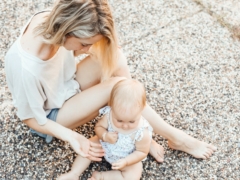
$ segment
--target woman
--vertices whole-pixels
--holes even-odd
[[[99,145],[92,143],[83,136],[71,130],[87,122],[96,117],[100,108],[107,104],[110,94],[112,88],[116,83],[124,78],[131,78],[128,68],[126,59],[121,51],[118,47],[118,43],[112,15],[107,0],[60,0],[54,7],[52,11],[47,11],[41,12],[33,16],[24,28],[18,39],[9,50],[5,59],[5,66],[8,85],[13,97],[14,106],[18,109],[18,117],[36,133],[41,136],[45,137],[47,142],[51,141],[51,135],[64,141],[68,141],[76,152],[82,156],[96,161],[100,161],[103,155],[103,151]],[[197,158],[209,158],[216,149],[216,147],[197,140],[164,122],[161,118],[152,108],[147,105],[142,114],[150,123],[154,127],[154,131],[167,139],[171,148],[187,152]],[[150,152],[158,162],[163,162],[163,148],[154,141],[152,141]],[[91,54],[76,65],[73,57],[83,53]]]

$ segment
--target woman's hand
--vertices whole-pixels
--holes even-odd
[[[80,134],[65,127],[53,121],[49,120],[47,122],[45,125],[39,125],[35,119],[31,118],[32,119],[28,119],[24,120],[24,123],[33,129],[44,134],[48,134],[64,141],[65,141],[69,142],[74,151],[78,154],[91,160],[96,161],[101,161],[101,157],[104,156],[104,151],[101,146],[100,144],[97,144],[90,141],[86,138]]]
[[[122,169],[127,166],[127,162],[125,158],[123,159],[121,159],[116,162],[112,163],[112,169],[113,169],[117,170]]]
[[[90,141],[86,138],[80,134],[74,131],[73,130],[68,141],[75,152],[83,157],[87,158],[94,161],[99,161],[103,160],[100,158],[104,156],[104,151],[101,146],[100,144],[97,144]]]

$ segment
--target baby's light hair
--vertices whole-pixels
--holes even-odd
[[[137,106],[141,110],[145,107],[146,103],[146,94],[144,86],[138,81],[136,80],[131,79],[127,79],[125,80],[119,81],[113,88],[111,93],[109,102],[109,106],[113,108],[121,108],[128,109],[137,108]]]

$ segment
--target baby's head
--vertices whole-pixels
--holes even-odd
[[[123,130],[128,130],[136,128],[138,126],[142,111],[144,108],[146,104],[146,95],[144,86],[139,82],[137,80],[127,79],[128,80],[123,80],[117,83],[113,88],[110,96],[109,105],[111,107],[112,111],[112,120],[114,125],[118,128],[125,129]]]

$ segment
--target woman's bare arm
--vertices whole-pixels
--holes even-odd
[[[63,126],[53,121],[49,120],[48,120],[46,124],[42,125],[39,125],[36,120],[37,119],[32,118],[30,119],[24,120],[23,122],[31,128],[39,132],[53,136],[64,141],[66,141],[70,144],[74,151],[83,157],[87,157],[91,160],[97,161],[101,161],[101,158],[98,158],[103,156],[103,150],[101,147],[101,145],[91,142],[83,136],[82,135]]]
[[[35,130],[44,134],[47,134],[55,137],[64,141],[69,141],[70,135],[71,137],[72,130],[69,129],[51,120],[48,120],[46,124],[42,125],[39,125],[36,120],[36,119],[33,118],[22,121],[26,124],[26,125]]]

